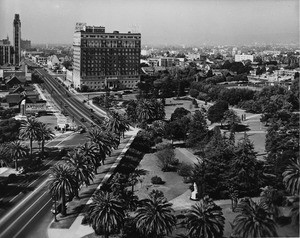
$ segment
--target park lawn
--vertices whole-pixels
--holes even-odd
[[[155,189],[163,192],[167,200],[171,200],[176,197],[181,195],[189,189],[189,184],[183,183],[183,178],[176,173],[178,172],[165,172],[161,171],[161,169],[159,165],[157,156],[154,154],[145,154],[138,167],[139,169],[143,169],[147,171],[147,174],[141,178],[141,182],[138,183],[135,187],[135,194],[141,199],[148,197],[148,193]],[[153,176],[157,176],[161,177],[165,184],[161,185],[154,185],[151,183],[151,179]]]

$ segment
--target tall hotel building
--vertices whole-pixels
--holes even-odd
[[[20,19],[19,14],[15,14],[15,17],[13,23],[13,34],[14,58],[14,63],[15,65],[19,65],[20,64],[21,54],[21,23]]]
[[[93,90],[104,89],[106,86],[110,88],[135,88],[137,83],[140,81],[140,63],[141,41],[141,33],[120,33],[117,31],[110,33],[105,33],[105,27],[97,26],[88,26],[84,23],[77,23],[75,29],[73,43],[73,82],[75,88],[80,88],[84,85]]]

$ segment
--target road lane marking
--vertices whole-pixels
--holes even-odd
[[[6,218],[12,214],[10,213],[12,213],[22,205],[23,205],[23,203],[33,196],[43,185],[44,187],[44,184],[48,182],[48,179],[45,180],[45,181],[40,184],[40,186],[39,186],[30,194],[26,197],[18,204],[8,213],[2,218],[1,217],[0,223],[4,221],[6,219],[8,219]]]
[[[49,192],[47,191],[45,191],[38,199],[34,201],[35,202],[31,204],[22,214],[18,216],[19,217],[15,219],[17,220],[15,220],[7,227],[6,228],[2,233],[2,234],[4,233],[12,227],[25,213],[33,207],[31,206],[33,206],[47,193]]]
[[[44,208],[45,207],[47,206],[49,202],[53,202],[51,201],[53,200],[49,199],[42,208],[38,210],[34,216],[26,223],[14,237],[14,238],[18,236],[28,225]]]

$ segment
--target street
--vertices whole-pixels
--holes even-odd
[[[47,185],[48,171],[45,171],[39,178],[29,186],[35,188],[30,194],[19,194],[17,198],[13,198],[15,203],[11,210],[6,213],[0,220],[0,237],[3,238],[42,238],[47,237],[47,229],[49,224],[53,218],[53,214],[51,213],[52,201],[47,190]],[[87,139],[85,134],[72,133],[67,136],[59,137],[47,143],[47,147],[58,147],[77,146],[84,143]],[[50,161],[50,165],[56,163],[56,161]]]

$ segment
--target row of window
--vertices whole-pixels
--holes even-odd
[[[136,36],[128,35],[114,35],[100,34],[94,35],[82,34],[81,38],[108,38],[113,39],[111,38],[122,39],[141,39],[141,36],[134,35]]]

